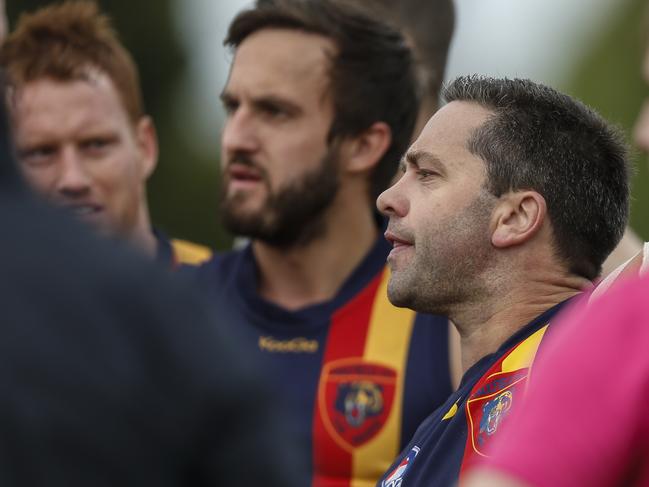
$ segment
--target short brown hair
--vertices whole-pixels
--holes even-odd
[[[94,69],[106,75],[112,80],[130,118],[134,123],[141,118],[144,112],[137,68],[131,56],[120,42],[109,18],[100,12],[95,1],[68,1],[60,4],[48,6],[21,16],[15,29],[8,37],[0,49],[0,64],[6,72],[9,87],[19,88],[27,83],[45,78],[63,81],[87,79]]]
[[[408,146],[418,112],[418,100],[413,59],[411,51],[402,35],[396,28],[368,15],[363,9],[334,0],[259,0],[255,8],[241,12],[231,24],[224,44],[236,48],[250,35],[263,29],[274,28],[290,29],[322,35],[332,40],[337,49],[331,60],[329,89],[332,96],[335,111],[334,120],[328,136],[330,142],[338,137],[357,136],[379,120],[390,126],[392,137],[391,145],[376,165],[371,177],[371,198],[375,199],[389,184],[395,173],[398,162]]]

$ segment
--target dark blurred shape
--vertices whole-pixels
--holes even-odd
[[[55,210],[40,205],[19,188],[8,150],[5,116],[0,116],[0,223],[5,230],[0,246],[3,257],[0,267],[0,302],[3,311],[0,323],[0,486],[116,486],[291,485],[300,467],[279,435],[280,423],[270,402],[237,352],[237,345],[224,333],[204,303],[160,269],[123,249],[92,237],[85,228]]]
[[[369,14],[400,29],[409,42],[414,54],[420,104],[420,110],[414,133],[415,138],[428,120],[438,108],[441,85],[444,79],[447,59],[455,24],[455,10],[453,0],[336,0],[341,3],[352,4],[363,9]],[[257,0],[256,4],[260,6],[271,5],[278,0]]]
[[[17,168],[13,161],[13,153],[8,135],[9,131],[8,121],[4,113],[4,107],[0,107],[0,191],[8,189],[15,191],[23,187],[18,174]],[[6,81],[4,74],[0,70],[0,93],[5,93]]]
[[[431,117],[438,107],[440,90],[444,77],[447,58],[455,22],[455,13],[453,0],[340,0],[351,3],[355,3],[378,15],[383,19],[395,23],[403,32],[411,43],[414,53],[417,66],[417,74],[420,91],[421,105],[420,117],[417,125],[420,130],[427,120]]]

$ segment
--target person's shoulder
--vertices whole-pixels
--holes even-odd
[[[590,306],[588,311],[595,315],[609,309],[617,315],[633,314],[640,313],[649,316],[649,300],[647,300],[647,293],[649,289],[649,274],[645,274],[626,279],[618,284]]]
[[[186,276],[192,281],[205,284],[213,282],[217,282],[221,283],[232,279],[239,274],[240,270],[250,257],[245,249],[237,249],[225,251],[212,251],[209,258],[199,263],[182,263],[179,269],[180,274]]]
[[[649,289],[649,275],[621,280],[595,299],[578,303],[561,318],[561,324],[552,342],[553,346],[562,343],[566,350],[581,350],[583,341],[603,344],[606,348],[618,346],[629,338],[641,342],[649,337],[649,301],[646,294]]]
[[[611,290],[618,287],[623,283],[648,273],[649,269],[649,242],[645,242],[643,249],[630,259],[616,268],[602,280],[592,292],[589,301],[591,303],[610,291]]]

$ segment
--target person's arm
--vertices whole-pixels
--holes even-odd
[[[510,476],[486,467],[482,467],[474,470],[467,478],[466,483],[463,482],[462,487],[532,487],[530,484],[522,483]]]
[[[618,245],[603,264],[602,277],[608,276],[613,270],[622,265],[641,251],[643,247],[643,242],[630,227],[627,227],[622,239]]]

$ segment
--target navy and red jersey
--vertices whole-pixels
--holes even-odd
[[[225,323],[242,336],[247,348],[241,351],[260,363],[291,417],[290,437],[297,438],[309,457],[312,486],[373,486],[414,433],[418,425],[451,394],[448,348],[448,320],[442,317],[416,314],[411,310],[394,307],[388,302],[386,289],[389,276],[385,262],[391,246],[380,237],[369,253],[346,281],[332,300],[295,311],[288,311],[261,298],[257,292],[257,268],[251,248],[217,255],[197,270],[199,282],[219,309]]]
[[[463,471],[468,468],[475,459],[485,455],[485,448],[497,433],[511,410],[522,398],[532,364],[550,321],[562,307],[563,302],[542,314],[508,339],[495,353],[485,356],[467,370],[463,377],[459,388],[448,398],[446,402],[423,422],[407,446],[378,483],[378,487],[446,487],[456,485]]]

